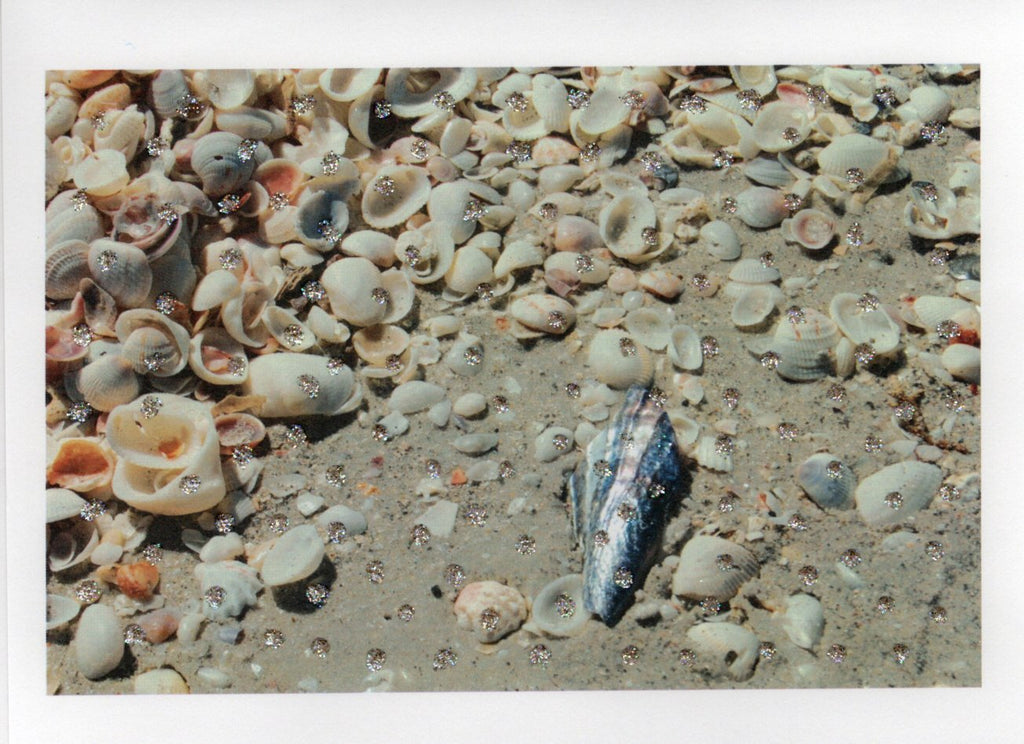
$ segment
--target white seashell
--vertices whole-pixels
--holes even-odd
[[[154,377],[170,377],[181,371],[187,363],[190,343],[188,333],[184,327],[157,311],[144,308],[123,311],[114,326],[117,337],[122,344],[121,355],[130,362],[136,372],[143,375],[148,374]]]
[[[186,694],[190,692],[189,686],[178,672],[170,668],[157,668],[142,673],[133,678],[133,694]]]
[[[77,601],[63,595],[47,594],[46,599],[46,630],[49,631],[68,624],[77,617],[81,607]]]
[[[902,121],[907,122],[917,121],[922,122],[945,122],[952,108],[950,96],[940,87],[932,85],[922,85],[913,89],[910,93],[909,100],[898,107],[896,113]]]
[[[320,529],[329,530],[332,523],[339,523],[345,526],[347,535],[356,535],[365,533],[368,525],[365,515],[344,505],[334,505],[325,510],[317,517],[316,522]]]
[[[821,639],[824,627],[824,614],[820,601],[812,595],[801,593],[788,597],[782,623],[785,633],[794,644],[804,649],[811,650],[816,646]]]
[[[111,486],[115,496],[138,510],[156,514],[181,515],[203,511],[210,508],[222,499],[226,491],[219,456],[219,442],[215,424],[209,407],[199,402],[171,394],[159,394],[160,406],[156,415],[146,416],[140,403],[144,398],[117,407],[110,412],[107,422],[107,441],[118,457]]]
[[[341,251],[348,256],[362,257],[368,259],[381,268],[389,268],[395,263],[395,250],[396,240],[388,234],[371,230],[362,230],[347,235],[340,244]]]
[[[754,330],[760,328],[771,315],[782,298],[782,291],[773,284],[757,284],[753,285],[742,285],[731,312],[731,319],[735,326],[743,330]]]
[[[100,411],[111,411],[114,407],[135,400],[141,389],[141,380],[134,370],[131,362],[118,354],[106,354],[77,371],[73,376],[73,385],[89,405]]]
[[[678,274],[667,269],[662,268],[645,271],[639,274],[637,281],[639,287],[665,301],[673,301],[682,293],[684,284],[682,279]],[[642,302],[642,295],[637,298]]]
[[[641,344],[633,341],[625,332],[613,329],[599,331],[593,336],[589,346],[587,363],[597,380],[617,389],[625,389],[634,385],[648,385],[653,377],[654,363],[649,351]]]
[[[244,160],[239,154],[239,148],[243,139],[234,133],[219,131],[210,133],[199,138],[192,150],[190,161],[192,169],[201,180],[203,192],[212,197],[219,197],[237,190],[250,180],[258,164],[269,157],[261,157],[257,154]]]
[[[800,145],[810,134],[811,126],[807,108],[779,101],[773,101],[762,107],[758,112],[752,127],[753,140],[762,151],[773,153],[789,150]]]
[[[256,447],[266,437],[266,428],[260,419],[253,415],[242,412],[225,413],[215,417],[215,425],[217,430],[218,440],[222,453],[226,454],[230,453],[238,446],[245,445]]]
[[[601,239],[613,254],[633,262],[640,262],[653,257],[651,247],[646,244],[643,232],[645,228],[655,228],[657,221],[655,207],[647,197],[635,194],[624,194],[615,198],[604,207],[599,216],[599,230]],[[654,248],[654,256],[662,251]]]
[[[844,335],[856,345],[869,343],[876,354],[888,354],[898,350],[900,343],[900,328],[884,309],[861,311],[858,305],[858,296],[851,293],[840,293],[835,296],[830,305],[830,315]]]
[[[632,338],[652,350],[659,351],[665,349],[670,341],[670,316],[651,308],[639,308],[626,313],[622,325]]]
[[[754,666],[758,657],[759,641],[757,636],[746,627],[727,622],[706,622],[696,624],[687,631],[686,637],[696,654],[698,663],[703,667],[707,667],[715,674],[725,674],[738,681],[749,679],[753,673]]]
[[[389,410],[407,414],[415,413],[429,408],[445,398],[446,394],[444,388],[438,385],[418,380],[413,380],[401,384],[393,390],[388,400],[388,406]]]
[[[296,352],[302,352],[312,347],[316,342],[316,336],[306,325],[298,320],[295,311],[276,305],[268,304],[262,315],[263,325],[275,340],[284,348]]]
[[[533,338],[544,334],[563,335],[569,332],[576,322],[576,310],[570,303],[559,297],[549,294],[530,294],[512,301],[509,311],[515,323],[510,331],[518,338]]]
[[[191,305],[193,310],[200,312],[218,307],[241,293],[241,284],[233,272],[223,269],[219,269],[208,273],[199,281],[193,294]]]
[[[145,136],[147,124],[146,115],[139,111],[137,105],[133,104],[124,110],[111,110],[105,113],[106,127],[93,133],[93,151],[112,150],[117,151],[124,155],[128,161],[132,160],[138,152],[141,143]]]
[[[50,249],[64,242],[72,240],[80,240],[88,243],[104,235],[99,213],[92,205],[87,204],[79,209],[74,208],[71,199],[75,192],[69,189],[55,196],[47,207],[45,215],[46,239],[46,248]]]
[[[981,118],[980,109],[973,107],[959,108],[951,111],[948,116],[948,120],[952,125],[962,129],[974,129],[980,127],[981,123]]]
[[[326,252],[332,249],[336,243],[325,234],[325,225],[330,225],[337,234],[343,234],[348,227],[349,213],[346,202],[336,194],[326,190],[310,191],[306,190],[298,208],[294,213],[294,228],[292,232],[282,231],[281,237],[288,239],[296,238],[304,244],[321,252]]]
[[[452,402],[446,398],[430,407],[427,413],[428,420],[438,428],[443,428],[447,425],[452,413]]]
[[[921,295],[913,302],[913,313],[916,318],[915,324],[930,332],[934,332],[938,324],[944,321],[952,319],[962,313],[974,310],[973,304],[965,300],[951,297],[930,295]]]
[[[395,245],[395,254],[403,262],[403,266],[411,281],[416,284],[430,284],[444,276],[451,266],[454,256],[454,242],[449,231],[442,226],[430,222],[415,230],[407,230],[400,234]]]
[[[877,526],[899,523],[930,504],[943,479],[942,470],[937,466],[917,461],[904,461],[885,467],[862,481],[856,489],[855,498],[858,513],[867,524]],[[891,494],[899,494],[898,499]]]
[[[249,361],[249,376],[242,386],[242,394],[266,397],[259,414],[265,418],[324,415],[331,416],[355,410],[362,401],[362,390],[351,369],[344,365],[328,367],[329,360],[325,357],[285,352],[261,355]]]
[[[980,382],[981,353],[979,348],[970,345],[957,343],[949,346],[941,353],[941,361],[946,370],[957,379],[976,384]]]
[[[539,172],[537,184],[541,192],[549,196],[556,194],[562,194],[566,192],[582,180],[585,174],[580,166],[572,164],[557,164],[544,167]],[[561,206],[559,212],[568,213]]]
[[[728,223],[718,220],[714,220],[702,226],[699,233],[700,239],[710,254],[718,259],[730,261],[740,258],[742,250],[739,239],[732,227]]]
[[[751,186],[735,197],[736,207],[735,215],[750,227],[759,228],[773,227],[781,223],[789,214],[783,193],[776,189],[760,186]]]
[[[611,77],[601,77],[592,93],[589,105],[585,108],[573,112],[570,116],[570,121],[575,120],[583,133],[593,136],[602,135],[613,130],[627,119],[630,113],[630,108],[619,98],[624,92],[617,80]]]
[[[59,572],[80,564],[89,559],[91,555],[99,544],[99,537],[97,529],[92,523],[82,520],[78,520],[70,528],[57,532],[51,536],[47,548],[47,563],[50,571]]]
[[[545,252],[542,247],[532,242],[524,240],[517,240],[506,244],[493,268],[494,278],[498,280],[504,279],[514,272],[522,269],[540,265],[544,262]]]
[[[379,298],[386,296],[382,293],[385,289],[381,273],[377,267],[368,259],[360,257],[347,257],[336,261],[329,265],[320,278],[328,296],[334,316],[356,326],[368,326],[383,322],[388,313],[388,302],[380,302]]]
[[[699,370],[703,364],[703,354],[700,337],[696,330],[686,324],[678,324],[671,331],[667,349],[669,358],[675,366],[681,369],[691,371]]]
[[[101,542],[90,554],[90,562],[97,566],[111,566],[117,563],[121,559],[123,552],[123,547],[115,543],[109,543]]]
[[[835,220],[829,215],[814,209],[804,209],[799,211],[792,217],[783,220],[781,227],[782,236],[787,242],[796,243],[811,251],[820,251],[830,244],[835,234]]]
[[[383,166],[377,171],[374,182],[364,190],[362,200],[362,215],[367,224],[377,229],[393,227],[404,222],[426,205],[431,195],[430,181],[425,169],[410,165]],[[385,188],[383,179],[389,179],[391,185]]]
[[[210,538],[200,551],[199,558],[203,563],[215,563],[221,561],[233,559],[243,554],[245,550],[244,542],[239,534],[232,532],[224,535],[216,535]]]
[[[682,414],[679,409],[669,410],[669,417],[676,434],[677,441],[684,452],[689,452],[693,446],[697,441],[700,431],[700,424],[692,419]]]
[[[46,493],[46,523],[50,524],[54,522],[79,516],[80,512],[87,502],[72,490],[65,488],[47,488]]]
[[[679,556],[679,561],[673,575],[672,590],[673,595],[699,600],[712,596],[719,601],[726,601],[735,596],[743,583],[757,574],[759,566],[756,556],[740,545],[716,536],[696,535],[686,542]],[[723,569],[721,560],[729,560],[722,556],[729,556],[731,568]]]
[[[783,188],[788,190],[795,182],[795,175],[776,158],[759,157],[745,163],[742,169],[745,176],[756,183],[766,186]]]
[[[145,253],[141,249],[129,244],[102,238],[94,240],[90,245],[87,258],[89,269],[95,282],[113,297],[121,307],[130,308],[139,307],[148,296],[153,279],[152,272]]]
[[[980,189],[980,164],[970,161],[961,161],[953,164],[951,168],[951,174],[948,183],[949,188],[954,191],[957,196],[961,195],[965,193],[979,193]]]
[[[260,577],[264,584],[271,587],[280,586],[302,580],[315,572],[325,556],[324,544],[316,528],[312,525],[304,524],[290,529],[278,538],[263,559],[260,571]]]
[[[382,71],[382,68],[356,68],[352,69],[325,69],[318,78],[319,89],[330,99],[334,101],[345,102],[353,101],[367,92],[378,80]]]
[[[436,110],[432,98],[439,92],[447,92],[457,103],[475,89],[478,74],[474,68],[426,68],[420,69],[390,68],[385,79],[385,97],[391,102],[393,111],[397,115],[404,118],[413,118],[423,116]]]
[[[695,444],[693,455],[698,464],[707,469],[719,472],[731,472],[733,468],[733,456],[726,451],[720,451],[716,443],[716,437],[706,435],[699,437]]]
[[[572,431],[564,427],[553,426],[547,428],[536,437],[534,444],[534,450],[535,458],[540,462],[550,462],[567,452],[571,452],[574,444],[574,436]]]
[[[188,363],[194,374],[202,380],[215,385],[234,385],[244,382],[248,374],[248,366],[244,347],[221,328],[209,327],[202,330],[190,340]]]
[[[742,134],[750,127],[741,117],[718,105],[707,105],[703,112],[688,114],[687,121],[693,132],[716,147],[729,147],[739,144]]]
[[[575,215],[563,215],[556,223],[554,231],[553,242],[556,251],[587,252],[604,247],[601,230],[598,226],[586,218]]]
[[[451,444],[454,449],[465,454],[476,456],[489,451],[497,447],[499,440],[499,435],[492,433],[474,433],[460,436],[455,439]]]
[[[839,340],[839,331],[837,326],[831,319],[812,308],[804,308],[804,322],[792,323],[787,316],[780,319],[771,342],[771,349],[780,357],[776,372],[785,379],[793,381],[803,381],[819,379],[832,373],[833,367],[832,352]]]
[[[343,322],[337,320],[318,305],[313,305],[307,315],[306,324],[319,340],[330,343],[339,344],[346,342],[351,337],[351,332]]]
[[[480,284],[490,282],[493,278],[493,265],[490,257],[480,249],[471,245],[465,245],[456,250],[450,267],[444,277],[447,288],[456,295],[467,295],[475,291]]]
[[[91,197],[106,197],[114,195],[123,189],[130,181],[127,169],[127,160],[124,154],[117,150],[108,149],[95,151],[84,157],[70,172],[75,184],[76,188],[85,190]]]
[[[486,399],[481,393],[466,393],[458,398],[453,405],[452,410],[455,414],[467,418],[471,418],[481,414],[487,409]]]
[[[272,142],[285,136],[287,129],[287,119],[278,112],[259,108],[241,106],[231,110],[219,110],[215,112],[214,119],[217,129],[231,133],[241,138]]]
[[[754,89],[761,97],[766,96],[774,90],[777,82],[775,71],[772,66],[751,66],[730,66],[729,70],[731,78],[739,90]]]
[[[896,167],[903,149],[859,133],[853,133],[840,136],[832,140],[830,144],[818,152],[817,159],[820,173],[844,180],[849,169],[857,168],[863,173],[865,184],[880,184]]]
[[[857,478],[850,468],[831,454],[824,452],[812,455],[796,468],[795,475],[798,484],[817,505],[824,509],[848,509],[853,507],[853,497],[857,484]]]
[[[199,580],[201,590],[204,594],[213,587],[219,587],[224,590],[224,596],[220,604],[215,607],[207,602],[203,602],[202,613],[209,620],[224,621],[229,618],[242,616],[247,607],[256,606],[258,593],[264,588],[256,569],[243,563],[232,560],[212,563],[199,563],[194,570],[196,576]],[[181,640],[185,624],[186,616],[179,626],[178,635]],[[184,631],[186,638],[192,629],[186,627]],[[189,625],[197,620],[189,620]]]
[[[352,336],[353,347],[360,358],[374,366],[381,367],[385,366],[388,357],[402,355],[409,346],[410,340],[409,334],[400,327],[382,324],[361,329]]]
[[[470,377],[478,375],[485,366],[482,362],[484,348],[480,338],[472,334],[461,332],[444,359],[446,366],[458,375]]]
[[[517,589],[497,582],[488,580],[470,583],[463,587],[456,598],[453,608],[459,628],[472,631],[479,642],[486,643],[494,643],[518,629],[523,623],[527,614],[526,600]]]
[[[74,642],[76,659],[79,671],[89,680],[99,680],[119,666],[125,652],[124,636],[120,621],[114,611],[108,605],[96,604],[88,607],[84,610],[78,623]]]
[[[585,626],[591,614],[584,609],[583,600],[583,574],[571,574],[559,578],[543,587],[533,599],[531,609],[529,628],[538,630],[545,635],[555,637],[569,637],[577,635]]]

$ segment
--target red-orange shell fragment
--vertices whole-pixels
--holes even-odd
[[[159,572],[156,566],[146,562],[137,562],[139,563],[119,565],[116,570],[115,582],[121,592],[132,599],[141,600],[147,600],[152,597],[153,591],[159,582]]]
[[[46,475],[48,484],[81,492],[86,492],[109,485],[115,468],[115,457],[111,451],[93,438],[69,438],[60,441],[57,451],[50,463]]]

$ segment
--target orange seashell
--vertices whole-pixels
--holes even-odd
[[[182,615],[179,610],[166,608],[153,611],[140,616],[136,621],[143,629],[149,642],[153,644],[161,643],[176,633]]]
[[[114,455],[96,439],[88,438],[68,438],[61,441],[56,453],[48,467],[46,475],[49,484],[81,492],[90,491],[110,484],[115,465]]]
[[[460,468],[455,468],[452,473],[451,481],[451,485],[462,485],[466,483],[468,479],[464,471]]]
[[[118,565],[116,571],[115,582],[121,592],[132,599],[146,600],[152,597],[153,590],[159,582],[159,572],[156,566],[146,562],[137,562],[139,563]]]

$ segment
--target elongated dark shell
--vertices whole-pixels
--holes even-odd
[[[664,529],[669,517],[689,492],[690,483],[668,414],[652,399],[648,389],[636,385],[628,391],[623,407],[609,427],[591,441],[584,459],[570,478],[568,485],[575,535],[584,551],[584,608],[601,618],[609,626],[615,625],[628,607],[637,588],[641,587],[661,545]],[[597,541],[594,536],[601,532],[604,539]]]

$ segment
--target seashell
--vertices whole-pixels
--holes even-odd
[[[89,405],[100,411],[111,411],[114,407],[131,401],[138,397],[141,387],[141,381],[134,370],[131,362],[118,354],[106,354],[90,363],[74,373],[73,386]]]
[[[563,335],[569,332],[576,320],[576,310],[569,302],[557,296],[548,294],[531,294],[516,299],[511,303],[509,311],[514,321],[511,331],[516,338],[533,338],[545,334]]]
[[[517,240],[506,244],[493,269],[495,279],[502,280],[509,276],[514,272],[522,269],[540,265],[544,262],[545,252],[542,247],[532,242],[524,240]]]
[[[93,278],[99,286],[113,297],[121,307],[134,308],[142,304],[148,295],[153,281],[152,272],[145,253],[141,249],[129,244],[102,238],[93,241],[89,247],[87,261]]]
[[[316,523],[321,529],[329,530],[330,524],[335,522],[343,524],[348,535],[356,535],[365,533],[368,525],[365,516],[359,512],[343,505],[336,505],[330,507],[317,516]]]
[[[418,229],[405,231],[400,234],[395,245],[395,254],[403,263],[403,268],[414,284],[430,284],[443,277],[451,266],[454,256],[454,242],[450,233],[444,226],[428,222]]]
[[[759,563],[755,555],[740,545],[719,537],[698,534],[685,543],[679,557],[679,562],[673,575],[672,586],[673,595],[699,600],[712,596],[719,601],[727,601],[737,594],[741,585],[758,573]],[[722,568],[726,555],[730,561],[727,568]]]
[[[156,566],[144,561],[131,564],[124,564],[115,566],[114,582],[122,594],[139,601],[145,601],[151,599],[155,588],[159,582],[159,571]]]
[[[623,322],[623,326],[633,339],[649,349],[656,351],[662,350],[670,343],[670,316],[652,308],[638,308],[626,313]]]
[[[742,285],[731,312],[731,318],[735,326],[743,330],[752,330],[760,328],[771,315],[782,298],[781,290],[771,284],[757,284],[753,285]]]
[[[718,105],[707,105],[703,112],[687,114],[687,121],[693,132],[716,147],[728,147],[736,145],[740,142],[741,136],[749,127],[742,117]]]
[[[444,358],[446,366],[458,375],[470,377],[478,375],[484,367],[484,348],[480,338],[472,334],[461,332]]]
[[[290,529],[278,538],[264,557],[260,571],[260,577],[264,584],[271,587],[280,586],[302,580],[315,572],[320,565],[325,555],[324,543],[314,525],[304,524]]]
[[[296,312],[273,304],[268,304],[263,313],[262,318],[264,326],[282,348],[288,349],[294,352],[302,352],[312,347],[316,342],[316,336],[306,325],[297,319]]]
[[[88,262],[89,246],[84,240],[67,240],[47,250],[45,262],[46,279],[45,284],[46,297],[57,300],[72,299],[79,290],[80,282],[91,275]]]
[[[922,85],[911,90],[908,101],[896,108],[896,113],[902,121],[907,122],[917,121],[922,122],[942,122],[946,120],[952,109],[950,96],[940,87],[932,85]]]
[[[462,588],[455,600],[453,608],[459,628],[473,632],[477,640],[482,643],[494,643],[518,629],[526,619],[527,609],[525,598],[518,590],[498,582],[489,580],[469,583]]]
[[[673,301],[683,292],[683,281],[679,275],[667,269],[655,269],[642,272],[638,277],[638,286],[650,293],[665,301]]]
[[[388,234],[371,230],[360,230],[345,236],[340,245],[341,250],[345,255],[365,258],[371,261],[380,268],[389,268],[396,262],[395,252],[396,240]]]
[[[771,93],[775,88],[777,81],[774,69],[770,66],[751,66],[730,66],[729,70],[731,78],[739,90],[754,90],[763,97]]]
[[[106,605],[96,604],[88,607],[83,611],[77,627],[74,641],[76,662],[82,675],[91,680],[98,680],[110,673],[120,664],[125,652],[124,637],[120,622],[113,610]]]
[[[334,365],[325,357],[287,352],[261,355],[249,361],[249,377],[242,385],[243,395],[263,396],[267,398],[258,414],[264,418],[274,418],[304,416],[331,416],[352,411],[362,402],[362,390],[350,368],[344,365]]]
[[[84,520],[78,520],[69,528],[56,532],[50,537],[47,549],[47,563],[50,570],[56,572],[62,571],[80,564],[89,559],[91,555],[99,543],[99,535],[95,525]]]
[[[699,465],[707,469],[724,473],[732,471],[733,467],[732,455],[723,451],[717,446],[716,437],[712,436],[701,436],[695,442],[693,449],[693,457]]]
[[[758,111],[752,127],[752,136],[760,150],[771,153],[776,153],[792,149],[800,145],[811,134],[811,124],[806,107],[773,100]],[[796,136],[791,135],[795,132]]]
[[[251,566],[234,560],[211,563],[199,563],[194,570],[196,576],[199,580],[201,590],[204,594],[213,587],[220,587],[225,592],[222,601],[215,607],[207,602],[203,602],[202,613],[207,619],[218,621],[224,621],[232,617],[240,617],[248,607],[255,606],[257,601],[257,594],[263,589],[263,584],[259,579],[257,570]],[[185,618],[179,628],[178,635],[180,640],[182,635]]]
[[[786,634],[793,643],[801,648],[812,650],[818,643],[822,637],[824,625],[824,614],[820,601],[812,595],[802,593],[798,593],[787,598],[782,624]]]
[[[389,296],[386,292],[380,270],[368,259],[360,257],[347,257],[331,263],[321,276],[321,281],[328,295],[333,315],[353,325],[362,326],[374,325],[383,321],[388,314]],[[380,298],[385,298],[384,303],[380,302]]]
[[[384,98],[384,85],[377,84],[371,86],[353,100],[348,110],[348,128],[353,137],[361,144],[370,149],[380,149],[390,142],[397,128],[397,117],[389,116],[382,119],[371,113],[375,105]],[[403,162],[409,162],[410,157],[406,157]]]
[[[551,462],[566,452],[571,451],[574,443],[574,436],[572,431],[564,427],[553,426],[547,428],[536,437],[534,444],[534,450],[535,458],[540,462]]]
[[[251,178],[257,165],[265,159],[258,154],[243,160],[239,153],[239,147],[242,142],[242,138],[230,132],[219,131],[210,133],[200,137],[192,150],[190,161],[191,168],[201,180],[203,192],[212,197],[219,197],[239,189]]]
[[[169,668],[157,668],[138,674],[133,680],[133,694],[187,694],[191,691],[183,677],[176,670]]]
[[[981,118],[980,109],[973,107],[958,108],[949,112],[948,119],[952,125],[962,129],[975,129],[981,126]]]
[[[619,98],[625,91],[621,90],[619,82],[612,78],[606,77],[598,80],[596,87],[592,91],[589,105],[585,108],[573,112],[570,116],[570,122],[575,121],[581,132],[592,137],[608,133],[627,120],[631,109]]]
[[[715,674],[726,674],[734,680],[741,681],[751,678],[758,657],[759,641],[757,636],[746,627],[729,622],[701,622],[688,629],[686,636],[697,656],[698,663]]]
[[[821,74],[821,84],[832,99],[851,106],[860,99],[873,96],[875,88],[875,77],[871,71],[863,69],[828,67]]]
[[[45,217],[46,231],[46,246],[48,250],[66,241],[79,240],[88,243],[104,235],[98,210],[88,204],[78,209],[72,207],[71,197],[75,192],[69,189],[57,195],[47,206]]]
[[[234,412],[215,416],[214,423],[220,448],[222,454],[230,454],[237,448],[244,445],[254,448],[266,438],[266,428],[260,419],[250,414],[242,412]]]
[[[651,355],[644,346],[633,341],[626,332],[612,329],[598,331],[593,337],[589,346],[587,363],[594,375],[599,381],[617,389],[625,389],[631,386],[649,384],[653,376],[654,364]]]
[[[55,449],[48,458],[46,475],[47,483],[82,493],[104,488],[110,484],[115,469],[115,458],[110,449],[102,439],[93,437],[66,437],[59,440]]]
[[[389,410],[405,414],[415,413],[429,408],[445,398],[445,390],[441,386],[418,380],[411,380],[396,387],[392,392],[388,400],[388,406]]]
[[[599,216],[599,232],[602,241],[615,256],[637,263],[648,260],[662,251],[657,249],[651,256],[650,247],[645,243],[644,230],[648,228],[654,229],[656,225],[656,214],[654,206],[647,197],[631,193],[617,196],[602,209]]]
[[[393,113],[404,118],[414,118],[429,114],[436,110],[433,103],[433,97],[439,92],[447,92],[457,103],[472,92],[477,83],[477,71],[473,68],[424,68],[418,69],[392,68],[387,71],[385,82],[385,97],[391,102]]]
[[[782,236],[788,242],[799,244],[809,251],[820,251],[830,244],[835,234],[835,220],[829,215],[814,209],[804,209],[799,211],[792,217],[783,220],[781,227]]]
[[[907,321],[933,332],[937,325],[943,321],[952,319],[962,313],[972,311],[975,307],[969,302],[959,298],[929,295],[923,295],[916,298],[913,303],[913,316]]]
[[[796,468],[795,475],[798,484],[817,505],[824,509],[849,509],[853,507],[853,497],[857,484],[857,478],[850,468],[828,452],[821,452],[809,457]]]
[[[320,90],[330,99],[334,101],[345,102],[353,101],[363,95],[372,88],[379,78],[382,71],[382,68],[356,68],[352,69],[326,69],[320,75],[318,81]]]
[[[591,614],[584,609],[582,574],[570,574],[561,577],[544,586],[532,600],[530,619],[527,628],[552,637],[569,637],[577,635],[585,626]]]
[[[544,262],[545,279],[549,287],[563,296],[580,284],[587,285],[599,285],[608,280],[610,273],[609,263],[597,257],[591,257],[590,262],[582,264],[578,262],[578,257],[574,252],[558,251],[547,257]],[[565,291],[559,292],[558,287],[562,287]]]
[[[85,156],[82,161],[71,169],[70,173],[74,181],[76,188],[84,190],[92,197],[109,197],[121,191],[129,182],[126,156],[118,150],[106,149],[93,152]]]
[[[93,133],[93,151],[114,150],[124,155],[127,161],[131,161],[139,151],[139,147],[145,136],[147,125],[146,115],[139,111],[137,106],[133,104],[124,110],[108,111],[105,116],[106,127]]]
[[[479,393],[466,393],[458,398],[453,404],[452,411],[457,415],[466,418],[470,418],[478,416],[486,411],[487,406],[485,397]]]
[[[861,311],[858,305],[858,296],[851,293],[840,293],[835,296],[830,305],[830,315],[844,335],[855,344],[870,344],[877,354],[889,354],[898,349],[900,344],[900,328],[884,309]]]
[[[678,324],[671,331],[667,347],[668,355],[674,365],[679,368],[690,371],[695,371],[700,369],[703,363],[703,353],[699,334],[690,326],[683,324]]]
[[[216,385],[234,385],[244,382],[248,374],[248,365],[244,347],[222,328],[210,327],[202,330],[191,339],[189,345],[188,363],[193,373],[203,381]]]
[[[941,358],[942,364],[954,378],[975,384],[980,383],[981,350],[977,347],[960,343],[949,345],[942,353]]]
[[[230,110],[217,110],[214,115],[214,121],[218,130],[231,133],[241,138],[271,142],[283,138],[288,131],[288,120],[281,114],[277,112],[253,107],[241,106]]]
[[[748,226],[756,228],[766,228],[773,227],[779,224],[789,215],[784,196],[779,190],[761,186],[752,186],[735,196],[736,206],[735,215]]]
[[[181,99],[191,93],[184,73],[180,70],[162,70],[154,76],[150,88],[150,92],[155,109],[162,119],[172,118],[176,113]]]
[[[49,524],[66,519],[70,519],[80,515],[82,508],[86,506],[87,502],[72,490],[65,488],[47,488],[46,493],[46,523]]]
[[[358,356],[369,364],[378,367],[384,367],[389,357],[402,355],[408,348],[410,343],[410,336],[404,329],[392,325],[380,324],[361,329],[352,335],[352,344]]]
[[[481,284],[490,282],[493,278],[493,265],[490,257],[480,249],[470,245],[465,245],[456,250],[451,264],[444,277],[447,288],[455,295],[467,295],[476,291],[477,287]]]
[[[367,224],[378,229],[393,227],[404,222],[426,205],[431,195],[430,181],[425,169],[410,165],[395,165],[381,167],[377,172],[373,185],[364,190],[362,198],[362,215]],[[386,183],[383,179],[389,179]]]
[[[731,270],[729,274],[729,280],[744,284],[767,284],[781,280],[781,273],[775,266],[766,266],[758,259],[740,259]]]
[[[859,133],[851,133],[834,138],[829,145],[818,152],[817,159],[820,173],[845,180],[848,170],[855,168],[860,169],[864,176],[864,184],[875,185],[883,182],[894,170],[898,164],[902,149],[898,147]]]
[[[462,453],[475,456],[489,451],[497,447],[499,440],[498,434],[488,433],[474,433],[463,435],[458,437],[451,443],[453,448]]]
[[[787,189],[795,183],[795,175],[777,158],[758,157],[744,163],[742,169],[745,176],[756,183],[770,187],[775,187]]]
[[[113,568],[116,563],[120,560],[123,554],[123,548],[119,545],[115,543],[101,541],[92,552],[90,556],[90,560],[94,565],[106,568]]]
[[[917,461],[904,461],[885,467],[862,481],[855,490],[856,507],[862,519],[869,525],[881,526],[903,522],[911,515],[930,504],[943,479],[942,470],[934,465]]]
[[[190,344],[188,332],[180,325],[157,311],[144,308],[138,308],[122,312],[115,325],[115,331],[122,346],[121,355],[131,363],[134,370],[139,374],[157,377],[170,377],[181,371],[187,363]]]
[[[611,424],[588,444],[585,457],[568,481],[574,533],[584,553],[583,608],[598,615],[609,626],[614,626],[628,607],[637,588],[642,585],[660,547],[668,513],[689,493],[690,478],[682,466],[681,455],[667,413],[651,399],[649,392],[640,385],[629,388],[623,406]],[[607,533],[607,545],[596,545],[594,537],[599,530]]]
[[[719,220],[714,220],[703,225],[698,235],[710,254],[718,259],[730,261],[740,257],[742,250],[739,239],[732,227],[727,223]]]
[[[79,603],[72,599],[63,595],[47,594],[46,599],[46,630],[50,631],[68,624],[77,617],[81,609]]]
[[[84,319],[87,325],[97,334],[105,336],[115,336],[116,321],[118,310],[116,300],[107,292],[101,288],[90,278],[86,278],[81,281],[79,288],[82,298]]]
[[[804,308],[804,323],[793,323],[786,317],[780,319],[771,342],[771,349],[780,357],[775,371],[785,379],[793,381],[805,381],[819,379],[832,373],[833,367],[832,351],[839,341],[839,331],[837,326],[830,318],[811,308]]]
[[[587,252],[604,247],[601,230],[598,226],[586,218],[575,215],[564,215],[558,219],[555,225],[553,240],[554,247],[558,251]]]

